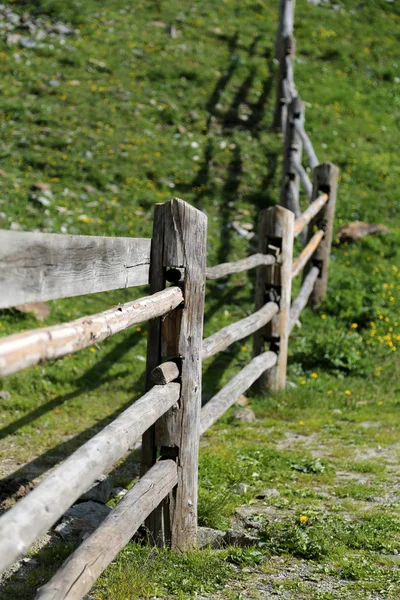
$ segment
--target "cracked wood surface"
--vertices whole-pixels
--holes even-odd
[[[151,239],[141,238],[124,238],[8,231],[0,230],[0,284],[2,292],[0,299],[0,308],[6,308],[29,302],[44,301],[148,284]]]

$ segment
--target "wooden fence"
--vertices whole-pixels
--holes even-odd
[[[326,292],[338,172],[334,164],[319,164],[304,128],[304,107],[296,92],[293,79],[294,40],[292,35],[294,0],[281,1],[277,48],[279,58],[278,93],[274,124],[285,132],[281,204],[267,209],[259,214],[258,253],[237,262],[206,268],[207,216],[178,198],[155,206],[152,239],[113,238],[1,231],[0,236],[0,280],[2,284],[1,307],[148,284],[151,295],[72,322],[11,335],[0,340],[0,376],[70,354],[139,323],[149,320],[146,393],[122,414],[60,464],[35,489],[0,518],[0,571],[9,567],[44,533],[51,528],[102,472],[109,470],[142,435],[141,477],[98,528],[77,549],[35,597],[41,600],[79,599],[90,590],[97,578],[145,521],[151,542],[184,551],[196,546],[197,517],[198,450],[200,437],[254,383],[263,391],[285,388],[288,340],[299,315],[309,301],[314,308]],[[204,294],[207,280],[212,280],[257,267],[255,313],[203,339]],[[233,342],[254,335],[254,358],[201,408],[202,361],[229,347]],[[299,256],[293,261],[293,241],[307,229],[305,244]],[[298,296],[291,302],[292,280],[303,270],[303,282]],[[299,207],[300,180],[311,203],[301,215]],[[301,164],[302,147],[308,157],[313,174],[312,182]]]

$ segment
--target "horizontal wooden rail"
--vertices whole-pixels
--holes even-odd
[[[297,161],[294,161],[293,164],[296,171],[299,176],[306,194],[309,201],[313,200],[312,199],[312,183],[307,173],[302,164]]]
[[[312,267],[309,272],[305,278],[300,291],[295,299],[292,303],[290,311],[289,328],[289,334],[292,332],[293,328],[301,313],[307,304],[309,298],[313,290],[314,286],[319,274],[319,269],[316,267]]]
[[[275,259],[273,255],[257,253],[257,254],[252,255],[247,258],[236,261],[237,262],[223,263],[206,269],[206,277],[208,280],[212,280],[227,276],[228,275],[248,270],[261,265],[271,265],[275,263]]]
[[[308,261],[312,256],[320,243],[324,236],[324,231],[319,229],[313,236],[293,263],[292,268],[292,279],[294,279],[304,267]]]
[[[228,384],[224,387],[214,396],[210,400],[201,410],[200,432],[202,434],[217,421],[252,384],[267,370],[273,367],[277,361],[277,356],[274,352],[268,351],[252,359],[252,361],[248,364],[236,375],[230,380]]]
[[[297,120],[294,124],[302,140],[304,149],[307,155],[309,162],[310,167],[313,169],[320,163],[316,155],[311,141],[309,137],[304,128],[304,124]]]
[[[177,485],[177,466],[175,462],[167,459],[156,463],[128,492],[90,537],[84,541],[72,555],[65,562],[60,569],[44,587],[40,588],[36,596],[36,600],[80,600],[91,588],[100,575],[129,541],[142,523],[148,516],[172,490]]]
[[[0,340],[0,377],[48,360],[57,359],[94,344],[134,325],[167,314],[183,301],[183,295],[180,287],[171,287],[152,295],[115,307],[104,312],[89,316],[67,323],[16,334]]]
[[[0,308],[6,308],[29,302],[42,301],[148,284],[151,240],[140,238],[122,238],[7,231],[0,230],[0,285],[2,292],[0,298]]]
[[[47,531],[102,473],[113,466],[132,446],[145,431],[180,399],[180,385],[175,382],[164,386],[155,386],[101,431],[77,450],[55,469],[27,496],[21,500],[0,518],[0,572],[11,566],[21,555],[25,553],[36,539]]]
[[[279,305],[273,302],[269,302],[263,307],[251,315],[243,319],[223,328],[207,338],[203,340],[202,353],[202,360],[206,360],[214,355],[218,352],[223,351],[233,343],[254,333],[267,324],[279,310]]]
[[[310,222],[321,210],[328,200],[328,194],[322,194],[305,210],[295,222],[294,229],[294,237],[298,236]]]

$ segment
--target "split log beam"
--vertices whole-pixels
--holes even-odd
[[[88,488],[102,473],[113,466],[133,445],[144,432],[180,399],[180,385],[174,382],[164,386],[155,386],[100,432],[82,446],[57,467],[27,496],[20,501],[0,518],[0,572],[9,567],[25,552],[39,536],[47,532],[64,513]]]
[[[299,293],[293,302],[290,310],[289,333],[291,333],[302,311],[305,307],[313,290],[314,286],[319,274],[319,269],[316,267],[312,267],[303,282]]]
[[[276,364],[277,356],[274,352],[268,351],[254,358],[236,375],[231,379],[227,385],[214,396],[207,403],[202,409],[201,414],[201,418],[200,433],[202,434],[222,416],[234,403],[255,381],[259,379],[266,370],[270,369]]]
[[[213,280],[227,276],[231,274],[246,271],[261,265],[266,265],[273,264],[274,260],[272,256],[259,253],[252,255],[247,258],[236,261],[237,262],[223,263],[206,269],[206,278],[209,280]]]
[[[154,385],[165,385],[176,380],[180,376],[180,372],[176,362],[171,361],[167,361],[154,368],[151,373],[151,378]]]
[[[298,236],[310,222],[312,220],[316,217],[328,200],[328,194],[321,194],[317,199],[313,201],[311,205],[307,208],[295,222],[294,229],[294,237]]]
[[[318,230],[309,241],[300,254],[293,263],[292,268],[292,279],[294,279],[306,265],[316,251],[320,243],[324,236],[324,230]]]
[[[304,128],[304,124],[299,121],[295,121],[295,126],[301,139],[302,139],[304,150],[308,158],[311,169],[313,169],[319,165],[319,161],[316,155],[311,141],[309,137]]]

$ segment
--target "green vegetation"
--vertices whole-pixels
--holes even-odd
[[[335,226],[358,220],[386,224],[392,233],[349,244],[335,240],[330,270],[329,294],[318,312],[305,311],[291,339],[288,391],[273,397],[249,396],[258,421],[239,424],[230,411],[200,442],[200,524],[226,529],[231,521],[259,525],[257,547],[201,551],[183,556],[130,544],[102,577],[91,594],[98,600],[133,600],[141,597],[192,598],[196,596],[230,599],[279,597],[309,600],[396,598],[400,596],[398,568],[400,496],[396,474],[399,456],[399,341],[398,303],[400,283],[398,126],[400,70],[399,43],[400,8],[385,1],[340,0],[318,6],[296,1],[296,83],[306,104],[306,124],[320,161],[331,160],[342,169]],[[32,49],[0,41],[1,135],[0,228],[106,235],[151,236],[152,206],[177,195],[208,213],[210,265],[241,258],[254,249],[253,242],[239,236],[230,223],[256,223],[259,210],[279,200],[281,139],[271,131],[276,67],[272,58],[277,17],[277,1],[194,0],[187,5],[173,0],[127,3],[120,0],[16,1],[7,3],[17,12],[58,19],[75,27],[76,35],[46,37]],[[10,476],[9,486],[40,477],[142,394],[146,328],[142,326],[53,364],[47,364],[1,380],[0,408],[0,463],[3,476]],[[205,335],[253,312],[254,271],[207,285]],[[146,294],[145,287],[53,302],[45,325],[70,320]],[[0,596],[1,600],[30,599],[70,550],[63,545],[38,552],[39,564],[24,580],[15,575]],[[204,392],[209,395],[221,386],[251,358],[251,339],[237,344],[204,365]],[[5,310],[0,316],[0,330],[3,335],[41,325],[32,316]],[[122,461],[112,473],[116,485],[129,485],[138,462],[136,454]],[[50,183],[49,207],[31,195],[34,182]],[[164,30],[173,23],[177,30],[176,38]],[[267,487],[275,494],[255,500]]]

